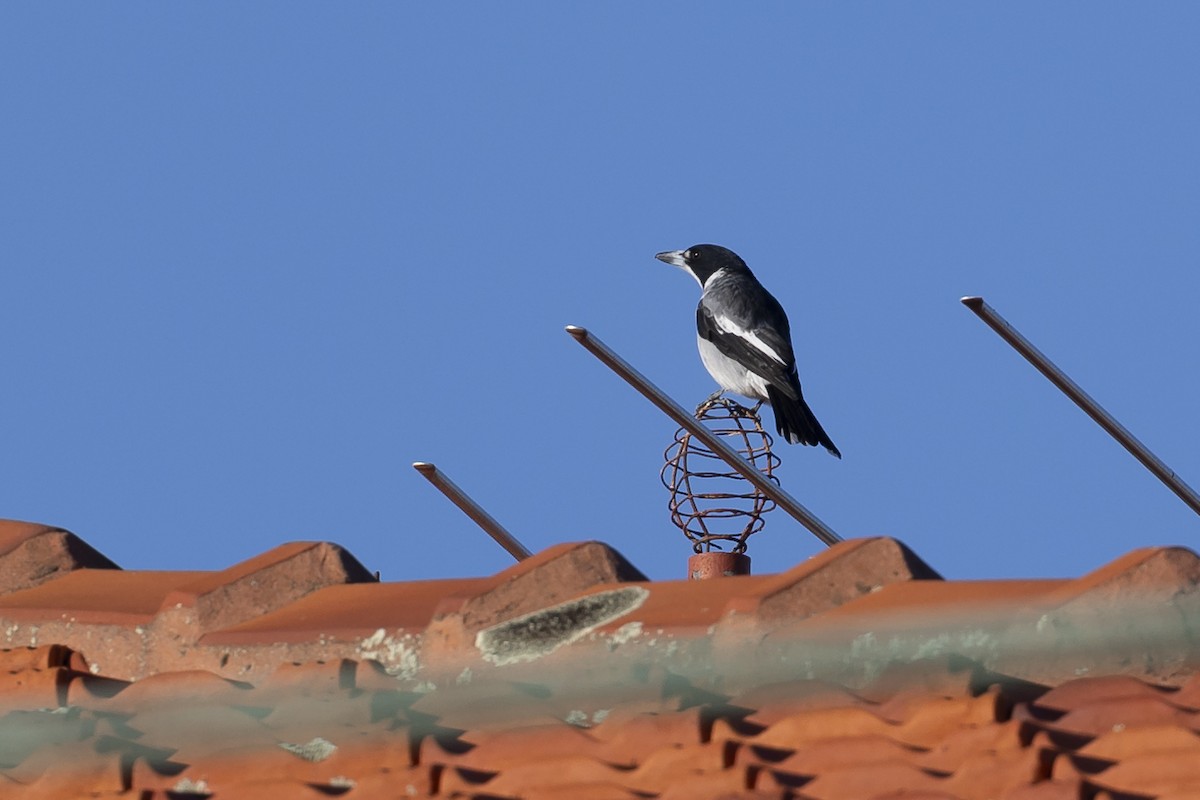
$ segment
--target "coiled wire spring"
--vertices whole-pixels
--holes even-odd
[[[668,504],[672,521],[690,541],[696,553],[722,549],[727,544],[735,554],[745,552],[748,538],[763,528],[763,515],[777,506],[685,429],[680,428],[664,453],[665,463],[660,473],[661,482],[671,492]],[[728,444],[775,483],[780,483],[774,472],[782,460],[772,452],[773,439],[764,429],[756,409],[750,409],[722,396],[709,399],[696,410],[696,417],[703,422],[718,436],[725,437]]]

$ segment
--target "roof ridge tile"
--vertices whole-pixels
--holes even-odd
[[[39,585],[72,571],[83,568],[102,569],[120,569],[117,565],[78,536],[66,530],[41,524],[11,520],[0,520],[0,596]]]
[[[187,609],[189,618],[202,632],[227,627],[278,609],[323,587],[351,583],[375,582],[375,578],[349,551],[334,543],[321,541],[303,541],[286,543],[220,571],[206,573],[178,587],[163,599],[160,615],[176,609]]]
[[[842,541],[788,570],[773,576],[753,595],[732,598],[725,609],[730,616],[752,617],[757,623],[793,622],[835,608],[892,583],[915,580],[941,580],[940,576],[903,543],[890,537],[868,537]]]
[[[646,577],[612,547],[596,541],[560,544],[546,549],[499,573],[470,594],[445,598],[438,606],[423,638],[422,659],[432,670],[455,674],[461,670],[464,663],[477,662],[476,636],[482,631],[543,610],[559,607],[600,587],[618,588],[621,584],[646,582]]]
[[[1053,605],[1061,606],[1082,600],[1091,605],[1099,601],[1129,600],[1137,596],[1150,601],[1172,598],[1182,590],[1195,593],[1200,582],[1200,556],[1190,549],[1182,546],[1156,546],[1136,549],[1047,594],[1046,601]]]

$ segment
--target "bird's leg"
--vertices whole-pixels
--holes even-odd
[[[707,405],[713,402],[719,398],[724,394],[725,389],[719,389],[712,394],[696,407],[694,415],[698,418],[700,415],[703,408]]]
[[[733,414],[738,417],[750,419],[760,419],[758,415],[758,411],[764,401],[760,400],[753,408],[749,408],[736,403],[734,405]]]

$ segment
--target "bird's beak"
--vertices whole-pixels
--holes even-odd
[[[667,251],[656,254],[655,258],[659,260],[677,267],[686,268],[687,266],[684,256],[685,251],[681,250],[675,251]]]

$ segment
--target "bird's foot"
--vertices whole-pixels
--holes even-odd
[[[732,416],[756,420],[760,419],[758,412],[764,402],[760,400],[751,408],[733,402]]]
[[[699,418],[704,408],[724,395],[724,390],[720,389],[713,393],[696,407],[694,415]]]

